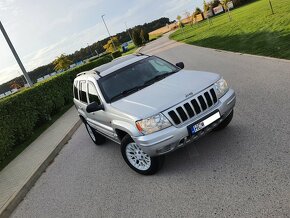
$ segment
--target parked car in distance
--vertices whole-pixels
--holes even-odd
[[[73,86],[74,96],[74,103],[81,118],[84,123],[90,137],[96,145],[101,145],[108,139],[120,144],[122,156],[129,167],[141,174],[147,175],[156,173],[160,168],[164,159],[164,155],[188,144],[211,131],[223,129],[231,122],[236,99],[234,90],[228,87],[227,82],[218,74],[206,72],[184,70],[184,64],[180,62],[174,65],[158,57],[141,54],[135,54],[119,58],[111,62],[98,67],[93,70],[81,73],[75,78]]]

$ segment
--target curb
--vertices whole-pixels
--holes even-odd
[[[53,161],[54,159],[58,154],[64,146],[70,139],[75,132],[82,123],[83,122],[79,119],[58,144],[55,148],[43,162],[30,177],[28,177],[24,185],[22,186],[20,190],[16,191],[6,204],[0,213],[0,218],[8,217],[12,214],[14,210],[23,199],[29,191],[34,185],[38,179],[46,169]]]
[[[186,43],[182,41],[178,41],[170,39],[172,41],[186,45],[210,50],[214,50],[214,51],[223,53],[234,54],[244,56],[248,56],[252,57],[265,59],[267,60],[278,61],[288,63],[290,63],[290,60],[287,59],[277,58],[269,56],[258,55],[246,53],[238,52],[234,51],[230,51],[219,49],[212,48],[208,47],[204,47],[191,44]]]
[[[144,46],[140,46],[142,47],[137,48],[135,52],[135,53],[139,53]]]
[[[214,50],[214,51],[223,53],[234,54],[244,56],[254,57],[257,58],[269,60],[282,62],[286,63],[290,63],[290,60],[286,59],[273,57],[269,56],[257,55],[253,54],[245,53],[234,51],[230,51],[219,49],[207,47],[199,46],[193,44],[189,44],[182,41],[177,41],[173,39],[169,39],[169,35],[167,35],[169,40],[173,41],[173,42],[191,46],[201,48],[210,50]],[[142,46],[140,50],[143,48]]]

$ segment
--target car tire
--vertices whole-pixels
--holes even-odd
[[[84,122],[86,129],[89,135],[93,142],[97,145],[101,145],[105,143],[106,139],[104,136],[100,134],[86,122]]]
[[[233,117],[234,111],[233,109],[228,116],[216,127],[212,130],[215,131],[219,131],[227,127],[231,121]]]
[[[164,156],[151,157],[141,150],[140,148],[129,135],[127,135],[122,139],[121,144],[121,151],[123,158],[129,167],[138,173],[144,175],[152,175],[156,173],[162,166],[164,161]]]

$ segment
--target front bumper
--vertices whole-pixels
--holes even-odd
[[[163,130],[147,135],[133,137],[133,139],[141,148],[144,152],[151,156],[156,156],[171,152],[195,140],[209,132],[226,118],[230,114],[233,109],[235,105],[236,99],[234,90],[230,89],[223,97],[219,99],[218,103],[212,107],[195,117],[192,118],[189,122],[192,123],[205,117],[217,110],[220,112],[221,118],[220,118],[208,126],[204,129],[200,130],[196,135],[190,136],[189,135],[187,127],[189,125],[188,122],[182,125],[178,127],[172,126]]]

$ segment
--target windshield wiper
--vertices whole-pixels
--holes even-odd
[[[125,90],[118,94],[110,98],[110,101],[116,100],[120,98],[128,95],[132,93],[140,90],[154,83],[155,82],[160,80],[168,76],[177,72],[178,71],[174,71],[172,72],[166,73],[159,75],[158,75],[147,81],[142,85],[131,88],[132,89]]]
[[[160,80],[163,79],[168,76],[177,72],[178,71],[172,71],[174,72],[170,72],[158,75],[145,82],[144,85],[148,85]]]
[[[142,84],[144,85],[137,86],[127,90],[125,90],[118,94],[112,97],[111,97],[110,101],[112,101],[124,96],[128,96],[127,95],[140,90],[141,89],[147,86],[148,85]]]

